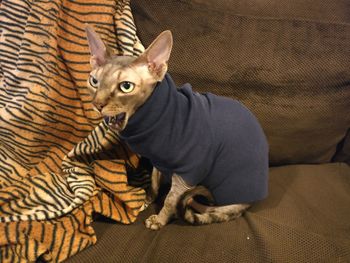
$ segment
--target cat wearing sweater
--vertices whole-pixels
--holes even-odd
[[[87,24],[86,31],[91,54],[90,62],[92,69],[88,81],[88,88],[92,95],[95,108],[102,114],[111,129],[117,130],[122,140],[136,153],[150,160],[153,166],[151,196],[154,197],[158,191],[160,174],[171,182],[171,188],[159,213],[151,216],[144,222],[147,228],[157,230],[166,225],[172,217],[179,214],[187,221],[194,224],[206,224],[231,220],[238,217],[255,202],[264,199],[268,192],[268,145],[263,130],[255,117],[246,107],[236,100],[207,93],[201,94],[193,91],[189,83],[178,88],[167,71],[173,40],[171,32],[166,30],[156,38],[140,57],[124,56],[113,56],[96,32]],[[198,196],[204,196],[206,201],[200,200]]]

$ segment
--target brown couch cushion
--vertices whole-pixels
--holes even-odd
[[[248,210],[243,217],[231,222],[202,226],[191,226],[176,220],[157,232],[146,229],[142,221],[155,210],[154,206],[142,213],[140,217],[135,224],[128,226],[110,222],[95,222],[94,227],[98,239],[97,244],[73,257],[66,262],[198,262],[347,262],[350,258],[350,167],[345,164],[335,163],[319,165],[293,165],[281,167],[271,168],[270,173],[270,194],[267,199]]]
[[[151,1],[140,0],[131,2],[139,35],[144,44],[148,45],[157,34],[166,29],[171,29],[174,35],[174,49],[170,62],[170,71],[179,85],[189,81],[197,91],[209,91],[239,99],[255,113],[261,122],[269,140],[271,164],[302,163],[320,163],[330,161],[335,153],[337,144],[343,139],[347,130],[350,126],[350,27],[349,4],[347,0],[321,1],[283,0],[257,1],[228,0],[212,1],[199,0],[187,1]]]
[[[350,129],[349,129],[346,136],[343,141],[339,144],[339,149],[334,159],[334,161],[341,162],[345,162],[350,165]]]

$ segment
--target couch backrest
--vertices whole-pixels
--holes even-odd
[[[271,165],[276,165],[292,163],[321,163],[331,161],[337,149],[337,145],[343,140],[350,125],[350,6],[349,1],[313,1],[272,1],[242,1],[234,0],[206,1],[202,0],[184,1],[151,1],[139,0],[131,1],[139,36],[146,46],[163,30],[170,29],[174,35],[174,48],[170,62],[170,71],[179,86],[189,81],[197,91],[210,91],[217,94],[233,97],[241,101],[256,114],[262,125],[269,140]]]

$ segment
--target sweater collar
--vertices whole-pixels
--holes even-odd
[[[135,135],[146,132],[154,128],[156,123],[163,119],[167,115],[167,111],[169,108],[169,104],[173,103],[173,98],[177,96],[172,93],[177,92],[175,83],[174,83],[169,74],[166,74],[164,78],[161,82],[158,82],[152,93],[145,103],[138,108],[134,114],[130,117],[126,126],[120,133],[121,138],[129,138]]]

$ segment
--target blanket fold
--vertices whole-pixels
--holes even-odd
[[[145,202],[145,189],[149,184],[149,172],[141,167],[139,158],[120,142],[117,134],[109,129],[92,107],[91,98],[86,88],[86,80],[90,71],[89,54],[84,28],[85,23],[91,24],[116,54],[123,55],[139,55],[144,49],[137,37],[128,0],[29,1],[17,0],[2,0],[0,4],[0,262],[33,262],[39,258],[51,262],[60,262],[88,247],[96,242],[96,235],[91,225],[94,213],[98,213],[124,224],[129,224],[135,221]]]

